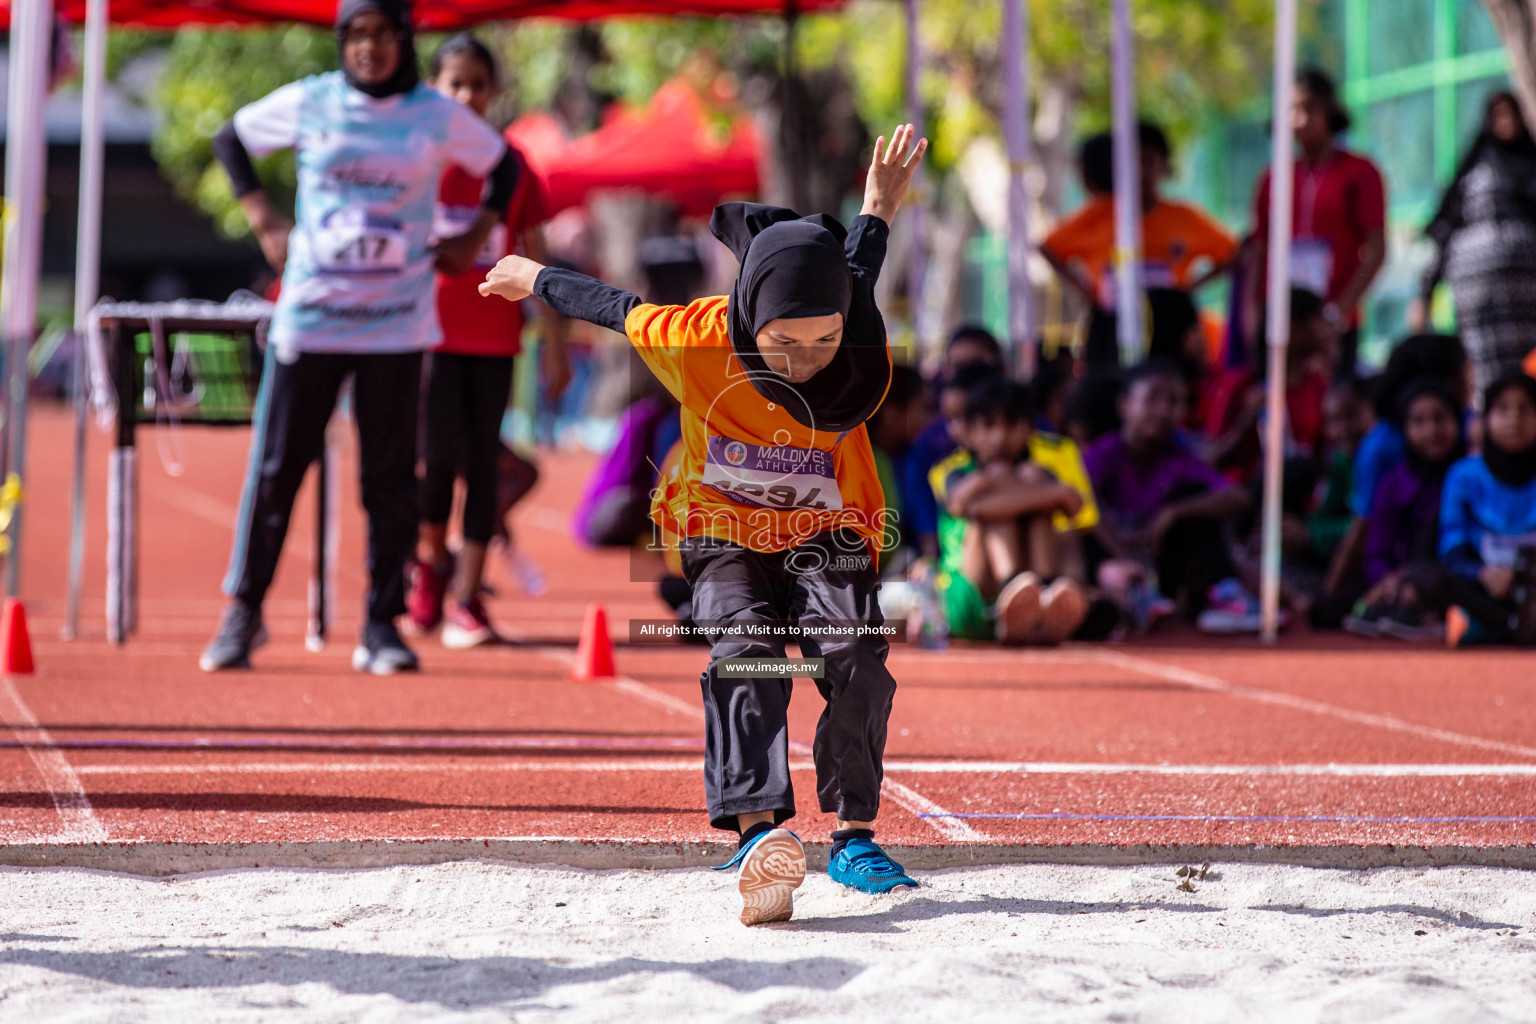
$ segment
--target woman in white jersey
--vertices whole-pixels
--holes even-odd
[[[254,419],[251,457],[225,590],[232,600],[199,665],[207,671],[250,666],[250,652],[267,639],[260,608],[276,568],[296,493],[306,470],[323,451],[324,433],[344,380],[352,378],[353,410],[358,432],[362,502],[369,518],[366,617],[352,661],[355,669],[382,674],[419,668],[417,658],[401,639],[393,620],[404,612],[405,570],[416,535],[415,468],[421,353],[438,342],[433,269],[462,269],[505,215],[518,173],[501,137],[471,111],[419,82],[408,0],[342,0],[336,25],[342,70],[295,82],[238,111],[215,139],[215,150],[267,258],[283,275]],[[489,181],[483,210],[467,234],[432,245],[430,238],[438,181],[450,163]],[[250,159],[284,148],[296,150],[298,179],[295,224],[278,215],[263,191]]]

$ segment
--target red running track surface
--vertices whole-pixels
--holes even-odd
[[[206,844],[544,837],[670,843],[724,838],[704,820],[697,675],[705,659],[701,648],[618,645],[619,682],[572,684],[568,668],[586,604],[605,602],[617,637],[632,617],[666,617],[651,583],[635,582],[628,554],[582,550],[565,526],[591,458],[546,452],[541,484],[514,516],[520,544],[549,574],[549,594],[529,600],[498,575],[492,615],[516,644],[472,652],[445,652],[432,637],[419,641],[425,674],[382,679],[352,673],[347,662],[363,584],[352,462],[344,463],[338,640],[318,654],[302,647],[311,517],[305,490],[268,614],[274,637],[252,672],[204,676],[194,661],[214,627],[249,435],[239,430],[187,430],[185,473],[173,479],[162,467],[152,429],[141,433],[141,631],[121,650],[105,644],[103,610],[105,436],[92,435],[87,596],[81,639],[62,642],[70,424],[62,409],[39,407],[32,427],[23,579],[39,672],[0,684],[0,854],[46,844],[60,853],[97,842]],[[1285,849],[1420,847],[1536,851],[1536,662],[1528,654],[1299,636],[1273,650],[1185,635],[1152,643],[1026,652],[962,645],[941,653],[895,647],[890,662],[900,685],[891,724],[881,837],[904,845],[1120,847],[1167,843],[1235,850],[1257,845]],[[815,809],[808,745],[821,704],[814,687],[800,682],[792,716],[801,834],[821,837],[831,822]]]

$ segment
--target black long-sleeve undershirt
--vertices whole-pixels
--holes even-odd
[[[576,271],[555,267],[546,267],[537,275],[533,295],[556,312],[564,316],[583,320],[623,334],[628,313],[643,302],[639,296],[611,286]]]
[[[248,152],[239,138],[232,120],[225,123],[214,136],[212,146],[214,154],[230,178],[233,194],[237,199],[263,188]]]
[[[628,313],[643,302],[640,297],[575,271],[547,266],[538,274],[533,295],[561,315],[586,321],[623,334]],[[880,272],[886,254],[889,226],[880,218],[862,214],[851,226],[845,247],[851,272],[872,287]]]

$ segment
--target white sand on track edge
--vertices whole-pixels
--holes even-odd
[[[924,889],[892,897],[864,897],[811,874],[788,924],[745,929],[735,921],[734,876],[695,869],[594,871],[469,862],[362,870],[251,869],[153,879],[77,869],[0,869],[0,1021],[449,1021],[1022,1021],[1536,1021],[1536,873],[1490,868],[1333,870],[1258,864],[1217,865],[1193,893],[1176,891],[1173,868],[1019,865],[923,873]]]

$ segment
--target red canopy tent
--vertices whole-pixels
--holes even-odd
[[[418,0],[413,9],[417,28],[430,31],[465,28],[482,22],[541,17],[582,20],[641,15],[676,16],[713,16],[811,13],[841,7],[847,0]],[[112,24],[142,27],[175,28],[184,26],[292,22],[331,26],[337,6],[336,0],[114,0],[108,10]],[[82,24],[86,20],[87,0],[57,0],[54,6],[56,15],[69,24]],[[0,0],[0,26],[9,26],[13,0]]]
[[[756,193],[761,139],[752,118],[731,109],[724,110],[725,118],[712,118],[708,104],[690,80],[681,76],[666,83],[644,108],[624,111],[590,134],[567,142],[549,115],[534,112],[519,119],[508,129],[508,137],[521,150],[544,183],[550,215],[582,203],[591,192],[606,189],[633,189],[670,200],[685,214],[705,214],[724,196]]]

